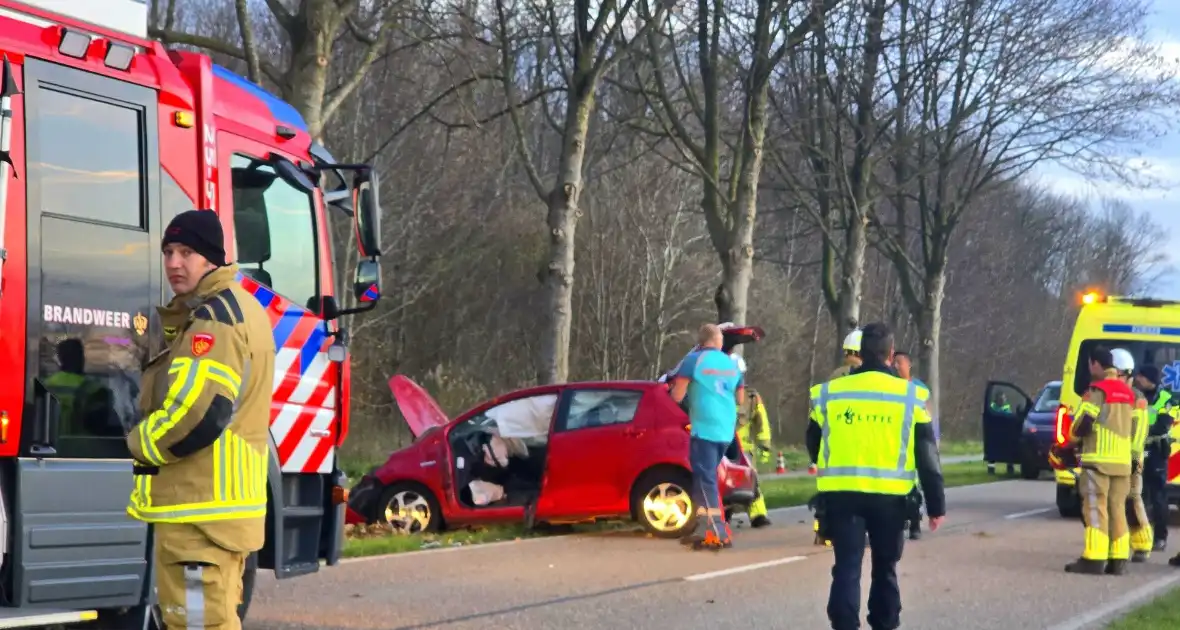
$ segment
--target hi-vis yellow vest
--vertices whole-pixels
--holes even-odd
[[[811,390],[811,419],[821,427],[821,443],[817,466],[817,489],[821,492],[852,491],[904,496],[914,488],[916,472],[913,437],[915,425],[931,422],[925,407],[930,391],[914,383],[882,372],[869,371],[847,376],[815,386]]]

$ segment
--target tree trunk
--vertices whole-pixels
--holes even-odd
[[[863,286],[868,244],[866,223],[863,217],[853,215],[847,233],[842,267],[843,275],[840,280],[839,307],[836,324],[837,335],[836,346],[837,358],[842,354],[842,343],[845,336],[854,329],[862,325],[860,310],[863,294]]]
[[[547,200],[547,226],[549,230],[550,248],[544,284],[546,293],[547,326],[541,345],[541,368],[538,375],[542,384],[564,383],[568,379],[570,342],[572,326],[572,305],[575,259],[575,236],[577,221],[581,214],[579,207],[585,147],[591,111],[594,105],[594,86],[580,86],[576,80],[573,84],[581,89],[572,90],[568,107],[557,181]]]
[[[293,53],[290,64],[284,76],[285,82],[281,87],[284,99],[303,115],[312,139],[321,140],[324,126],[323,114],[331,60],[333,53],[332,46],[343,20],[334,2],[316,1],[305,3],[303,10],[297,16],[290,32]]]
[[[945,286],[945,263],[936,269],[928,270],[923,283],[924,293],[924,300],[919,319],[919,333],[922,345],[920,353],[921,365],[926,374],[926,382],[931,391],[928,408],[931,415],[936,414],[940,407],[940,345],[942,308]]]

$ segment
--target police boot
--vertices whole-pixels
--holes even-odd
[[[909,531],[909,539],[915,541],[920,539],[922,534],[921,530],[920,521],[915,521],[910,524]]]
[[[1142,563],[1147,562],[1149,556],[1149,552],[1145,551],[1141,551],[1137,550],[1132,553],[1130,560],[1133,563]]]
[[[1169,558],[1168,564],[1174,567],[1180,567],[1180,554],[1178,554],[1170,559]]]
[[[1072,573],[1094,575],[1103,575],[1106,569],[1106,562],[1099,560],[1091,560],[1083,558],[1079,558],[1078,560],[1065,566],[1065,572]]]
[[[1127,560],[1123,559],[1117,560],[1110,560],[1106,565],[1104,573],[1108,575],[1124,575],[1127,571]]]

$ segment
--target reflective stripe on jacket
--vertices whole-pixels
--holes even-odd
[[[929,390],[914,383],[882,372],[866,371],[821,384],[811,388],[811,419],[821,427],[820,450],[817,465],[817,488],[820,492],[853,491],[905,496],[914,488],[916,473],[913,437],[914,425],[931,422],[926,410]]]
[[[178,329],[167,350],[149,363],[144,372],[141,404],[142,420],[126,438],[135,461],[136,481],[127,512],[142,521],[205,524],[223,522],[230,524],[211,537],[231,550],[251,551],[262,547],[266,509],[270,410],[272,395],[275,349],[270,321],[260,304],[235,281],[236,265],[217,269],[203,278],[193,296],[175,298],[170,305],[159,309],[164,327]]]
[[[1077,416],[1071,426],[1071,439],[1080,445],[1079,453],[1081,465],[1106,475],[1117,476],[1131,475],[1132,444],[1137,422],[1135,410],[1135,397],[1129,386],[1118,378],[1115,371],[1107,370],[1106,378],[1091,384],[1078,407]]]

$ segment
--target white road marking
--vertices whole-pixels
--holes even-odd
[[[1051,507],[1047,508],[1042,508],[1005,515],[1004,518],[1010,520],[1044,513],[1052,511],[1054,508]]]
[[[746,565],[715,571],[690,575],[683,578],[684,581],[698,581],[740,573],[787,564],[803,560],[807,557],[805,556],[795,556]]]
[[[1117,600],[1051,627],[1049,630],[1081,630],[1094,623],[1103,620],[1107,617],[1124,611],[1139,603],[1152,597],[1180,580],[1180,575],[1170,575],[1148,583],[1138,588],[1128,592]]]

